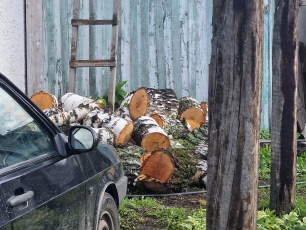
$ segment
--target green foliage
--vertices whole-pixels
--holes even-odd
[[[165,229],[169,230],[186,229],[203,229],[203,226],[205,226],[205,210],[201,208],[198,210],[191,211],[185,208],[170,207],[166,207],[161,204],[157,199],[153,198],[133,198],[131,199],[124,199],[119,211],[120,219],[120,225],[121,229],[138,229],[142,226],[149,220],[153,218],[156,229]]]
[[[260,230],[272,229],[272,230],[293,229],[297,229],[295,230],[302,229],[306,229],[306,217],[302,218],[299,218],[298,214],[295,212],[291,212],[288,214],[286,214],[281,217],[277,217],[274,212],[274,211],[267,209],[266,210],[258,211],[257,224],[257,229]]]
[[[260,130],[260,139],[269,140],[271,137],[269,131],[265,129],[261,129],[263,130]]]
[[[259,152],[260,157],[259,162],[259,178],[262,179],[269,179],[270,177],[270,173],[271,155],[271,148],[269,145],[265,145],[267,146],[260,148],[260,154]]]
[[[122,88],[127,82],[128,81],[124,81],[120,82],[116,85],[115,90],[115,109],[118,109],[121,103],[124,99],[127,93]],[[108,91],[104,94],[103,98],[107,103],[108,101]]]
[[[297,176],[298,180],[302,181],[306,181],[306,153],[305,151],[301,153],[297,156]]]

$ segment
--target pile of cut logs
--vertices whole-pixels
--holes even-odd
[[[156,89],[143,87],[129,93],[122,102],[120,107],[114,113],[106,106],[101,105],[98,100],[89,99],[72,93],[68,93],[62,96],[60,102],[51,94],[44,92],[38,92],[30,98],[57,126],[65,132],[72,126],[78,124],[92,127],[97,132],[101,142],[113,145],[116,149],[123,163],[123,167],[126,175],[129,179],[129,189],[140,185],[156,193],[163,193],[179,191],[189,185],[194,184],[201,186],[205,186],[207,170],[207,136],[208,138],[206,119],[207,107],[205,102],[198,103],[196,99],[189,97],[178,98],[172,89]]]

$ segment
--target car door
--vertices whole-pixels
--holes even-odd
[[[69,157],[64,157],[65,155],[67,141],[63,135],[44,118],[37,109],[20,92],[0,75],[0,175],[1,201],[0,205],[1,213],[1,224],[5,224],[8,217],[5,213],[8,213],[13,229],[84,229],[85,211],[85,192],[84,177],[78,163],[78,155],[73,155]]]

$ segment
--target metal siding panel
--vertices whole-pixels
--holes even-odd
[[[126,0],[121,6],[121,8],[123,4],[125,9],[124,12],[122,9],[121,22],[120,20],[121,30],[121,34],[119,42],[120,42],[121,46],[121,63],[118,62],[118,65],[121,70],[121,81],[127,81],[127,82],[124,89],[127,90],[131,83],[131,43],[132,41],[130,32],[131,33],[132,33],[131,28],[132,27],[130,21],[130,13],[131,5],[129,0]]]
[[[70,22],[72,15],[72,0],[67,0],[65,1],[60,1],[60,20],[61,42],[60,44],[61,48],[61,58],[62,80],[62,89],[63,91],[58,93],[59,96],[62,96],[68,90],[69,78],[69,73],[70,67],[69,69],[70,51],[70,38],[71,40],[70,31]]]
[[[274,0],[265,0],[264,3],[265,7],[264,18],[264,32],[263,55],[263,65],[262,88],[262,102],[261,109],[262,107],[261,118],[261,129],[265,129],[269,130],[270,126],[271,106],[271,92],[272,82],[271,77],[272,79],[272,39],[274,20]]]
[[[172,48],[172,34],[171,30],[172,26],[172,22],[171,17],[172,13],[171,4],[171,0],[165,0],[164,2],[163,0],[164,12],[164,37],[165,45],[164,43],[165,49],[165,55],[166,75],[166,87],[169,88],[174,89],[173,64],[172,59],[173,55]]]
[[[181,52],[180,57],[181,61],[180,65],[181,71],[181,77],[182,91],[181,95],[184,97],[185,96],[189,96],[190,94],[189,82],[189,78],[193,78],[195,76],[189,75],[189,62],[188,58],[189,44],[189,15],[188,10],[189,12],[188,6],[188,2],[186,1],[181,1],[179,12],[180,24],[180,44]]]
[[[198,48],[196,45],[198,41],[199,33],[197,33],[197,28],[196,23],[198,19],[198,13],[196,10],[197,3],[196,5],[194,1],[189,1],[189,38],[188,36],[189,41],[188,60],[189,65],[188,72],[189,70],[188,75],[191,77],[188,77],[189,83],[189,91],[191,96],[195,96],[196,90],[197,81],[196,80],[196,66],[197,56],[196,56]]]
[[[149,75],[149,54],[148,50],[149,46],[148,45],[149,33],[148,29],[149,17],[149,6],[148,1],[142,1],[144,0],[140,1],[140,20],[138,23],[140,24],[140,28],[141,30],[139,31],[141,36],[140,35],[141,45],[141,57],[140,61],[141,65],[141,75],[139,80],[140,80],[142,86],[146,86],[149,87],[149,80],[150,82]]]
[[[89,26],[80,26],[78,32],[78,38],[77,57],[79,59],[89,59]],[[90,96],[89,93],[89,68],[87,67],[83,67],[81,68],[77,68],[76,71],[76,93],[85,96],[85,97]],[[89,17],[89,2],[86,0],[80,0],[80,12],[79,17],[83,19],[88,19]]]
[[[57,32],[55,28],[55,21],[54,2],[52,1],[46,1],[46,0],[42,3],[44,4],[45,22],[45,31],[44,29],[45,35],[45,45],[47,52],[45,56],[46,65],[44,71],[45,71],[44,78],[45,76],[44,82],[47,87],[48,92],[53,94],[57,94],[59,92],[55,92],[56,88],[55,86],[56,84],[57,79],[55,67],[56,58],[56,48],[55,50],[56,42],[56,34]]]
[[[156,43],[156,36],[155,29],[156,25],[155,6],[155,1],[150,0],[149,2],[148,23],[148,49],[149,61],[148,59],[149,69],[149,87],[154,88],[159,88],[157,74],[157,61],[156,52],[157,48]]]
[[[180,30],[180,20],[179,15],[180,17],[179,8],[180,2],[178,1],[171,1],[172,14],[171,16],[172,26],[171,30],[172,34],[172,57],[169,57],[172,59],[173,63],[173,74],[174,86],[174,90],[179,98],[183,96],[182,89],[183,87],[182,82],[182,78],[181,74],[182,70],[181,61],[181,56],[180,35],[181,37]]]
[[[210,59],[211,20],[212,14],[212,0],[183,1],[159,0],[122,0],[118,50],[118,58],[117,81],[127,80],[127,84],[124,88],[127,92],[141,87],[170,88],[174,89],[178,97],[187,96],[194,96],[200,101],[208,99],[208,66]],[[44,32],[45,40],[44,76],[45,90],[60,96],[67,91],[69,78],[69,69],[71,29],[70,20],[72,16],[72,0],[55,2],[44,0]],[[78,45],[78,59],[87,59],[110,58],[111,26],[83,26],[79,28]],[[102,96],[108,90],[109,68],[95,67],[97,68],[77,68],[76,93],[86,96]],[[81,0],[80,18],[107,19],[112,18],[112,0],[102,1],[97,0],[89,1]],[[61,61],[61,68],[56,70],[56,59]],[[59,82],[61,88],[54,88]],[[55,15],[61,20],[54,19]],[[61,29],[56,31],[55,26]]]
[[[130,48],[131,46],[130,53],[130,63],[131,67],[130,74],[129,79],[130,77],[130,82],[127,82],[127,87],[129,87],[125,90],[129,91],[133,90],[140,85],[138,79],[140,78],[139,69],[139,62],[140,58],[138,45],[140,42],[138,38],[138,34],[137,29],[138,29],[139,13],[138,9],[139,7],[139,1],[137,0],[131,0],[130,7],[130,12],[129,17],[130,23]],[[122,11],[124,15],[125,8],[124,6],[122,10]],[[126,21],[123,25],[122,23],[121,26],[125,26]],[[123,74],[121,75],[125,74],[127,73],[121,73]],[[121,56],[123,55],[118,55]]]
[[[156,38],[156,47],[157,75],[159,88],[166,88],[166,75],[165,56],[165,49],[164,32],[164,28],[163,19],[164,15],[163,11],[164,11],[163,7],[162,0],[155,0],[155,10],[156,24],[155,28]]]

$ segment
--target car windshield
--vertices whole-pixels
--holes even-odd
[[[48,133],[40,127],[39,123],[24,110],[13,97],[10,96],[4,89],[0,88],[0,119],[1,123],[0,128],[0,168],[2,168],[13,165],[44,154],[52,152],[54,149],[52,139]]]

